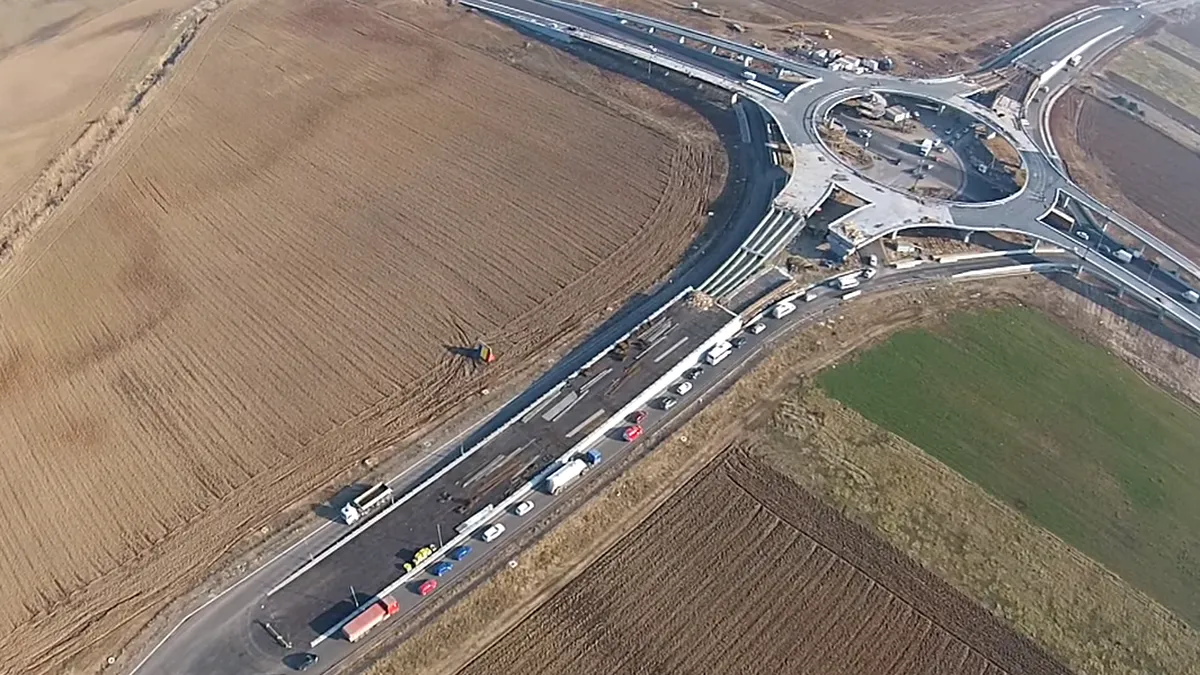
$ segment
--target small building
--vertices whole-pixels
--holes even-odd
[[[887,107],[884,113],[884,118],[888,121],[894,123],[899,123],[910,119],[912,116],[911,112],[899,105],[895,105]]]
[[[849,57],[841,56],[830,62],[828,67],[832,70],[837,71],[855,71],[858,67],[858,59],[854,57]]]
[[[871,119],[878,119],[882,118],[886,108],[872,105],[868,103],[858,106],[858,112],[860,116]]]

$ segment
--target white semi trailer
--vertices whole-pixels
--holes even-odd
[[[569,461],[552,473],[546,480],[545,485],[548,492],[553,495],[558,494],[565,486],[585,473],[588,468],[588,464],[582,459],[576,458]]]

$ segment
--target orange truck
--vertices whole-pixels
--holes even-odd
[[[347,641],[356,642],[376,626],[399,611],[399,606],[394,597],[389,595],[377,601],[349,622],[342,628]]]

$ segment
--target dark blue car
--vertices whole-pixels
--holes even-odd
[[[442,577],[453,569],[453,564],[446,561],[442,561],[431,567],[430,572],[437,577]]]
[[[472,549],[470,546],[463,545],[455,548],[449,554],[450,558],[456,561],[460,561],[467,557],[471,553]]]

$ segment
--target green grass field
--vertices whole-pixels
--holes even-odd
[[[907,439],[1158,600],[1194,626],[1200,626],[1200,413],[1152,386],[1121,361],[1081,341],[1032,310],[1014,309],[958,315],[935,331],[909,330],[820,376],[820,385],[831,395],[879,425]]]

